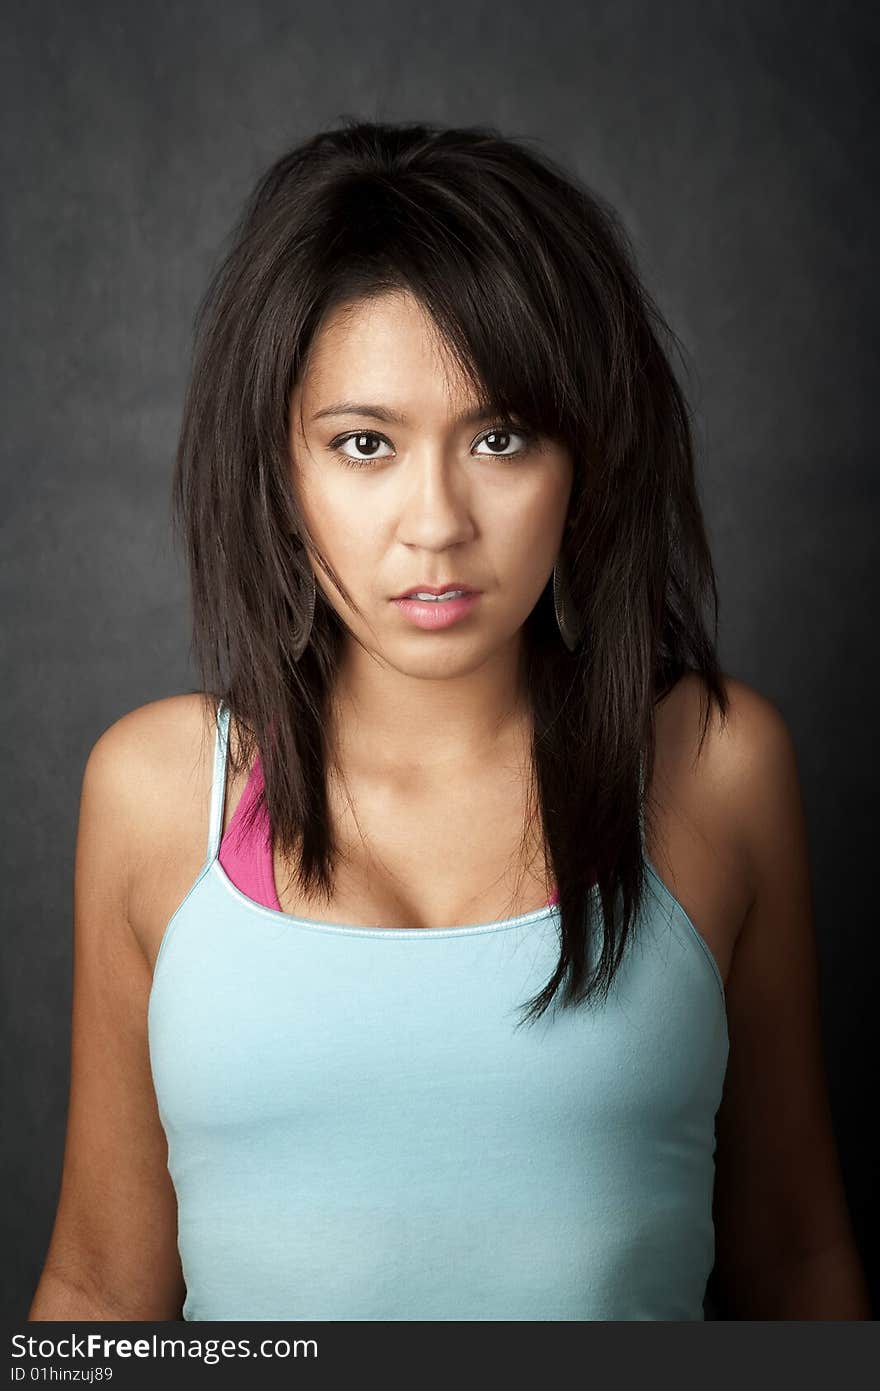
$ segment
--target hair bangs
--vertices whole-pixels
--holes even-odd
[[[488,218],[475,191],[474,201],[450,196],[436,180],[424,181],[413,174],[393,182],[379,173],[355,177],[333,192],[327,223],[326,290],[310,336],[313,340],[325,317],[342,304],[395,291],[408,292],[419,301],[437,329],[438,350],[460,380],[467,383],[476,400],[503,418],[515,418],[539,434],[568,441],[578,428],[565,406],[572,393],[564,389],[569,372],[559,353],[562,335],[549,298],[537,292],[533,268],[524,252],[529,234],[527,226],[511,227],[517,209],[509,207],[503,231],[496,211]]]

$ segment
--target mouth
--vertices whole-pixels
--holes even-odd
[[[463,619],[473,611],[480,596],[480,591],[458,589],[449,593],[434,594],[426,590],[399,597],[393,601],[409,622],[419,628],[430,631],[437,631],[450,627]]]

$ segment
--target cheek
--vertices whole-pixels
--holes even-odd
[[[534,552],[540,564],[540,557],[555,550],[564,524],[568,491],[561,489],[544,488],[534,490],[516,501],[515,505],[505,508],[503,519],[497,517],[492,527],[501,538],[506,549],[513,547],[523,556]]]
[[[559,524],[555,516],[545,516],[536,511],[528,518],[512,523],[503,534],[499,535],[493,548],[491,565],[501,590],[515,608],[531,607],[546,583],[558,554],[558,543],[556,532]]]
[[[299,480],[299,492],[300,504],[308,520],[312,533],[321,547],[332,561],[341,568],[346,564],[347,552],[357,548],[364,525],[364,508],[358,505],[357,490],[350,488],[329,486],[325,483],[319,484],[309,471],[304,471]]]
[[[532,603],[545,585],[558,556],[566,512],[567,492],[563,489],[555,490],[544,488],[513,508],[507,509],[503,524],[492,527],[495,568],[512,600]]]
[[[353,591],[370,590],[381,567],[383,554],[387,547],[387,539],[380,534],[379,519],[368,507],[353,505],[350,492],[347,498],[325,498],[314,507],[314,533],[322,549],[340,578]]]

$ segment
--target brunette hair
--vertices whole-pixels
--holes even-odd
[[[240,773],[259,750],[272,837],[290,860],[303,893],[331,897],[335,854],[328,817],[326,716],[342,641],[353,636],[317,589],[311,640],[298,661],[291,652],[304,621],[306,565],[319,564],[353,608],[357,607],[308,531],[292,489],[288,410],[317,331],[335,305],[397,289],[412,293],[428,310],[465,377],[492,409],[568,446],[574,462],[574,478],[560,557],[582,634],[574,653],[560,640],[549,582],[524,626],[525,681],[534,722],[532,808],[558,892],[560,956],[550,980],[523,1007],[523,1020],[537,1020],[558,993],[563,1006],[606,998],[633,930],[646,887],[639,819],[654,765],[655,705],[687,671],[698,674],[704,696],[700,747],[715,703],[726,719],[728,700],[717,659],[718,592],[696,485],[690,411],[663,346],[681,347],[638,278],[631,242],[613,208],[529,140],[505,138],[491,127],[439,128],[423,123],[370,122],[348,117],[284,153],[259,179],[196,313],[193,365],[184,408],[173,486],[173,525],[182,539],[190,572],[194,654],[206,699],[228,701],[238,734],[229,762]]]

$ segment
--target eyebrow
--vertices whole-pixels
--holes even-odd
[[[377,404],[366,404],[344,401],[335,403],[320,410],[313,415],[312,419],[317,420],[330,416],[353,415],[375,419],[387,423],[406,425],[407,420],[405,415]],[[467,424],[476,423],[491,416],[495,411],[489,402],[483,402],[478,406],[455,417],[455,423]]]

